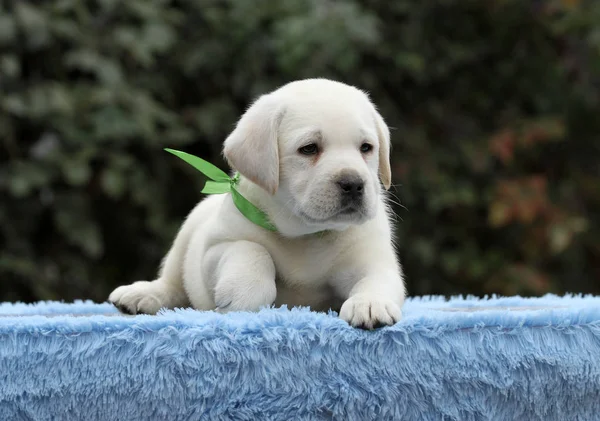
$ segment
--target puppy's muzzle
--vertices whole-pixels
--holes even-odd
[[[336,180],[336,184],[338,185],[340,193],[342,206],[356,206],[362,204],[365,184],[364,180],[356,173],[344,173]]]

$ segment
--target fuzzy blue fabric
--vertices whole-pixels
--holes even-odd
[[[121,316],[110,304],[74,303],[0,304],[0,420],[408,420],[600,420],[600,296],[547,296],[540,298],[452,298],[428,297],[408,299],[401,323],[374,331],[355,330],[332,314],[317,313],[302,309],[266,309],[258,313],[219,314],[186,310],[166,311],[157,316]]]

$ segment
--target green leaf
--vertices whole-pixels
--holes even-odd
[[[200,158],[190,154],[184,152],[171,149],[165,147],[165,151],[166,151],[180,158],[195,168],[214,181],[229,182],[230,178],[227,174],[217,167],[210,163]]]
[[[62,171],[64,176],[67,182],[72,186],[80,186],[86,184],[89,180],[91,176],[91,169],[87,161],[79,158],[67,159],[63,164]]]
[[[24,95],[13,94],[15,95],[7,95],[1,100],[0,105],[6,112],[19,116],[22,116],[26,114],[28,110],[25,100]]]
[[[126,189],[125,179],[122,174],[118,171],[114,169],[108,169],[103,172],[100,180],[103,190],[111,197],[116,198],[120,198],[124,193]]]
[[[240,212],[248,219],[254,223],[270,231],[276,231],[275,227],[269,220],[268,216],[240,194],[232,184],[237,182],[237,176],[233,180],[224,172],[212,164],[196,156],[172,149],[165,148],[166,151],[177,156],[197,169],[212,180],[207,182],[202,190],[203,193],[210,194],[219,194],[231,192],[234,203]]]
[[[205,185],[201,192],[205,194],[221,194],[226,193],[231,191],[231,187],[229,182],[218,182],[207,180]]]
[[[262,211],[255,206],[245,198],[232,186],[231,189],[232,198],[236,206],[245,217],[254,223],[268,230],[272,231],[276,231],[276,227],[270,222],[268,216]]]
[[[48,29],[48,19],[42,8],[27,4],[26,2],[17,2],[15,8],[15,14],[17,21],[24,30],[26,42],[27,45],[33,49],[37,49],[47,44],[50,40],[50,35]]]
[[[0,45],[9,45],[13,42],[16,36],[17,32],[15,21],[13,18],[8,15],[4,15],[0,14]]]
[[[10,190],[11,195],[17,198],[21,198],[27,196],[32,191],[32,186],[27,179],[27,178],[21,175],[17,175],[19,176],[14,176],[10,178],[8,186]]]
[[[491,204],[489,209],[488,222],[492,227],[497,228],[508,224],[511,218],[509,205],[505,204],[501,202],[495,202]]]
[[[95,258],[99,258],[102,254],[104,250],[104,240],[98,222],[94,217],[89,200],[83,194],[77,193],[71,193],[67,195],[57,198],[57,207],[53,216],[57,228],[61,235],[71,244],[83,250],[88,257]]]
[[[20,67],[20,63],[16,55],[6,55],[1,57],[0,58],[0,74],[3,74],[8,77],[14,77],[19,76],[21,70]]]
[[[167,50],[172,44],[176,37],[172,29],[168,25],[155,23],[152,23],[147,25],[144,29],[143,37],[148,45],[152,47],[156,51],[161,52]]]

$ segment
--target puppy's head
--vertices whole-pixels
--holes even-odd
[[[321,229],[342,228],[351,224],[359,224],[374,217],[377,207],[380,181],[387,190],[390,186],[391,178],[389,159],[390,143],[389,129],[365,93],[348,85],[323,79],[309,79],[290,83],[271,93],[261,97],[249,108],[225,142],[224,154],[230,165],[247,178],[267,191],[294,214],[308,225],[321,227]]]

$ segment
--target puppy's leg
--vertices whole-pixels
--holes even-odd
[[[391,246],[383,248],[374,248],[370,250],[365,250],[352,253],[356,258],[352,262],[348,262],[348,270],[346,279],[337,283],[337,289],[345,300],[340,310],[339,316],[353,326],[362,328],[371,329],[384,325],[392,325],[401,319],[402,314],[401,309],[404,302],[406,293],[401,270]],[[352,275],[358,273],[363,275],[356,281],[351,281]]]
[[[370,329],[385,325],[391,325],[397,322],[401,319],[402,314],[401,310],[405,295],[404,288],[402,281],[398,276],[391,273],[380,272],[376,272],[358,281],[350,293],[347,300],[343,304],[340,311],[340,317],[355,327]]]
[[[170,309],[189,306],[189,302],[186,294],[183,288],[179,266],[182,264],[181,250],[174,246],[169,252],[165,258],[157,279],[153,281],[137,281],[130,285],[118,287],[111,293],[108,300],[118,308],[121,312],[129,314],[155,314],[162,308]]]
[[[148,314],[155,314],[162,308],[189,307],[189,301],[183,286],[183,264],[186,252],[192,235],[204,218],[206,213],[206,209],[201,202],[190,214],[186,219],[176,237],[171,249],[163,260],[157,279],[153,281],[139,281],[129,285],[116,288],[110,295],[108,300],[123,312],[129,314],[143,313]]]
[[[268,306],[274,303],[276,296],[276,286],[275,282],[276,272],[272,258],[266,249],[259,244],[247,241],[237,241],[215,245],[206,253],[205,262],[211,274],[210,278],[214,280],[214,301],[218,312],[241,311],[255,311],[264,306]]]

